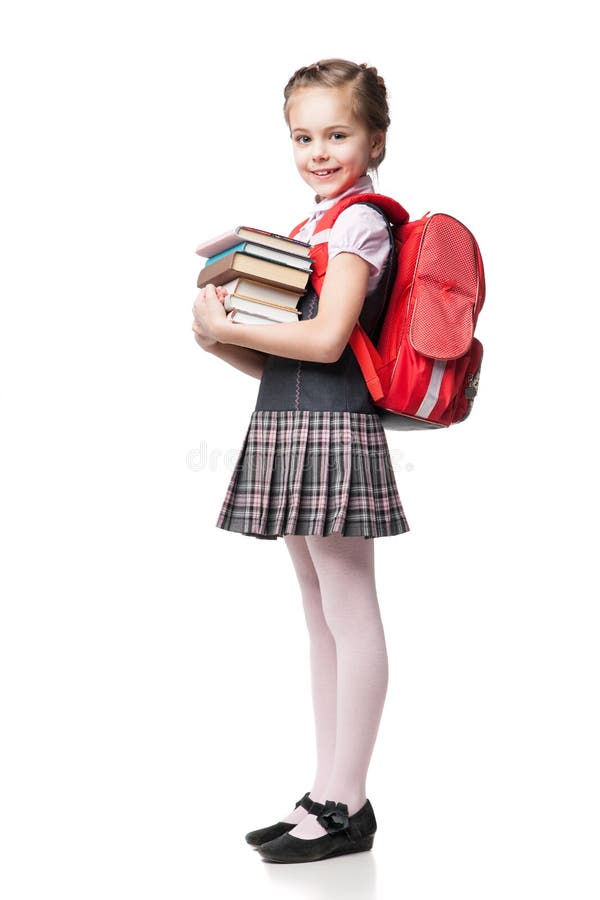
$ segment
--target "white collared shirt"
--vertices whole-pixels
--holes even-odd
[[[371,293],[377,285],[390,250],[390,242],[387,228],[383,215],[373,208],[360,204],[354,204],[340,214],[330,232],[328,252],[329,259],[342,252],[354,253],[367,261],[370,267],[370,275],[368,283],[367,294]],[[325,212],[347,196],[356,193],[374,193],[371,177],[366,175],[359,178],[352,186],[342,193],[334,197],[319,200],[317,195],[313,212],[296,237],[299,240],[310,242],[317,224]]]

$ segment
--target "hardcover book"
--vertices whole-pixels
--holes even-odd
[[[245,240],[264,246],[289,252],[299,256],[310,257],[310,244],[280,235],[245,226],[238,227],[219,236],[211,239],[198,245],[195,252],[201,256],[210,257],[232,248],[236,245]]]
[[[211,265],[229,253],[234,252],[241,252],[261,258],[266,259],[306,271],[311,271],[312,267],[312,259],[286,252],[276,249],[245,241],[212,256],[207,259],[205,266]]]
[[[263,318],[269,322],[298,322],[299,311],[293,308],[283,306],[276,304],[265,302],[253,301],[235,294],[229,294],[224,301],[224,307],[227,312],[234,308],[239,311]],[[236,314],[233,318],[233,321],[242,321]]]
[[[233,320],[232,318],[233,323],[256,325],[275,325],[278,323],[271,319],[261,316],[249,313],[238,309],[234,315]]]
[[[210,283],[216,286],[222,285],[236,277],[245,276],[268,284],[298,291],[304,291],[308,283],[310,273],[289,266],[263,259],[238,251],[234,251],[220,258],[215,262],[201,269],[197,282],[197,287],[201,288]]]
[[[238,277],[224,284],[223,287],[231,294],[236,294],[250,300],[261,301],[266,301],[286,307],[296,307],[304,292],[285,289],[247,278]]]

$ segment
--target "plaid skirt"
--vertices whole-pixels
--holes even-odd
[[[400,534],[409,530],[398,493],[385,432],[378,415],[344,411],[282,410],[254,410],[216,525],[220,528],[264,539],[274,539],[290,534],[362,536],[370,538]]]

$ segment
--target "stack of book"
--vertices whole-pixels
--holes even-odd
[[[228,293],[224,303],[225,310],[237,309],[232,321],[250,324],[273,324],[279,322],[297,321],[300,313],[296,306],[305,292],[312,269],[310,254],[310,244],[279,235],[240,225],[231,231],[203,243],[196,248],[196,253],[207,258],[196,284],[200,288],[208,284],[224,286]]]

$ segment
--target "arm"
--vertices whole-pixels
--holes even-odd
[[[226,315],[213,286],[208,285],[194,303],[194,315],[200,319],[203,330],[219,342],[288,358],[327,363],[337,361],[342,353],[356,324],[366,296],[370,265],[362,258],[352,253],[344,252],[337,255],[330,261],[322,289],[317,316],[313,319],[273,325],[253,325],[237,324]]]
[[[227,344],[223,344],[217,342],[209,347],[205,347],[206,351],[226,362],[244,373],[260,380],[262,376],[267,356],[266,354],[249,348]]]
[[[260,380],[262,376],[267,357],[264,353],[243,347],[239,347],[218,342],[202,331],[197,321],[192,322],[192,329],[196,341],[201,348],[247,374]],[[220,286],[216,291],[218,298],[222,304],[227,292]]]

